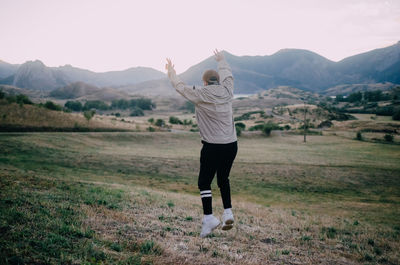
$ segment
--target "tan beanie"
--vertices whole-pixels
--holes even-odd
[[[208,84],[212,84],[219,83],[220,79],[218,72],[215,71],[215,70],[209,69],[211,70],[206,70],[203,75],[202,80],[206,82]]]

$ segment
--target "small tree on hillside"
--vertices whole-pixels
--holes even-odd
[[[174,124],[183,124],[183,122],[178,118],[174,116],[170,116],[169,119],[169,123]]]
[[[96,113],[95,110],[88,110],[83,112],[84,116],[88,122],[88,124],[90,120],[95,114]]]
[[[272,130],[280,130],[280,126],[272,122],[267,122],[269,123],[264,124],[262,128],[262,132],[267,136],[270,136]]]
[[[55,102],[50,101],[46,101],[46,104],[45,102],[44,107],[51,110],[60,111],[62,110],[62,107],[60,105],[53,103]]]
[[[163,127],[165,124],[164,120],[162,119],[157,119],[155,123],[155,125],[159,127]]]

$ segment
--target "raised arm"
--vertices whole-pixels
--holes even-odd
[[[229,64],[226,61],[224,56],[222,52],[221,52],[216,49],[214,52],[215,56],[215,59],[218,63],[218,73],[220,77],[220,83],[227,88],[232,95],[233,96],[234,85],[234,81],[231,68]]]
[[[201,101],[204,99],[203,98],[198,88],[197,89],[193,86],[189,86],[184,84],[184,83],[176,74],[176,72],[172,63],[171,59],[167,58],[167,63],[165,67],[168,73],[168,76],[172,84],[173,85],[177,92],[190,101],[196,104]]]

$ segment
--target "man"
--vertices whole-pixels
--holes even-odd
[[[200,236],[204,237],[210,234],[220,223],[219,219],[212,214],[212,201],[211,184],[216,172],[218,186],[220,190],[224,208],[224,212],[222,216],[222,230],[230,230],[233,226],[234,220],[232,211],[229,178],[230,171],[237,152],[237,140],[235,127],[233,119],[232,105],[234,84],[231,70],[229,65],[225,60],[223,53],[216,50],[214,50],[215,58],[218,63],[218,73],[214,70],[208,70],[203,73],[203,79],[204,87],[185,85],[179,78],[170,59],[167,59],[166,69],[168,72],[168,77],[178,93],[195,104],[196,118],[203,145],[200,158],[200,169],[198,181],[204,214]]]

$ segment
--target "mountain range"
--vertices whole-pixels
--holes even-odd
[[[349,57],[337,62],[332,61],[311,51],[299,49],[283,49],[271,55],[263,56],[236,56],[225,51],[226,60],[230,63],[235,80],[236,93],[252,94],[278,86],[290,86],[310,91],[321,92],[336,86],[348,84],[362,84],[387,83],[400,84],[400,41],[391,46],[374,50]],[[171,95],[175,94],[164,73],[151,68],[141,67],[130,68],[126,70],[98,73],[68,65],[57,67],[47,67],[40,60],[26,62],[21,65],[9,64],[0,60],[0,84],[7,84],[22,88],[48,91],[67,86],[71,83],[82,82],[100,87],[114,87],[121,91],[146,95]],[[184,82],[195,85],[201,85],[201,75],[207,69],[217,67],[216,63],[212,56],[191,67],[180,75]]]

